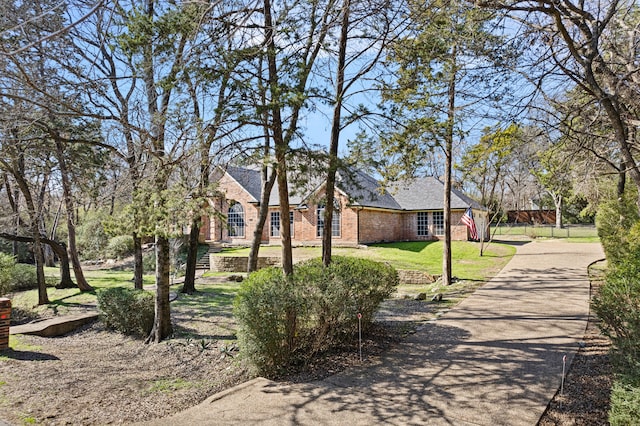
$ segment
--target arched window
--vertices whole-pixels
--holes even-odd
[[[245,225],[244,212],[243,208],[241,204],[236,202],[230,205],[228,211],[227,221],[228,225],[228,232],[230,237],[245,237]]]
[[[340,206],[336,199],[335,202],[332,217],[331,232],[332,236],[337,237],[341,236],[341,221]],[[325,204],[323,203],[318,205],[317,210],[317,237],[322,237],[324,226],[324,218]]]

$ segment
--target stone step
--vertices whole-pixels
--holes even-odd
[[[210,254],[220,252],[222,248],[219,243],[209,242],[211,243],[207,243],[208,247],[207,251],[197,260],[196,265],[196,269],[203,269],[210,270]]]
[[[84,314],[67,315],[36,322],[10,327],[10,334],[23,334],[36,335],[44,337],[52,337],[64,335],[78,328],[83,325],[95,320],[99,317],[97,312],[82,313]]]

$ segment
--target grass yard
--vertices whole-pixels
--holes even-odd
[[[86,305],[94,305],[96,301],[96,292],[81,292],[77,288],[65,289],[57,289],[51,286],[47,289],[50,305],[37,306],[38,297],[37,290],[18,292],[11,296],[13,309],[18,309],[22,312],[27,312],[44,318],[68,313],[73,308],[77,308]],[[132,271],[110,269],[110,270],[91,270],[83,270],[85,277],[89,283],[96,290],[114,287],[132,287]],[[59,278],[59,268],[45,268],[45,276]],[[154,275],[144,275],[144,285],[154,285]]]
[[[455,303],[459,297],[471,292],[479,285],[494,276],[509,260],[516,251],[512,245],[493,243],[485,246],[484,255],[480,256],[480,243],[454,241],[452,245],[453,274],[459,281],[443,290],[434,285],[428,286],[411,284],[401,285],[398,290],[399,294],[415,294],[426,291],[428,295],[438,292],[445,292],[445,305]],[[76,289],[62,289],[48,288],[50,305],[37,306],[37,290],[21,292],[12,295],[12,304],[14,308],[14,319],[25,322],[40,318],[47,318],[89,309],[96,304],[96,292],[111,287],[132,287],[132,271],[118,267],[113,269],[101,269],[89,268],[83,272],[87,280],[97,291],[83,293]],[[225,318],[224,325],[207,330],[192,326],[177,326],[176,337],[204,338],[209,334],[231,339],[234,333],[229,324],[232,319],[232,304],[239,285],[225,281],[226,274],[206,273],[202,279],[206,282],[216,282],[216,285],[198,285],[198,294],[181,297],[172,304],[175,317],[202,319],[201,324],[208,324],[206,318],[213,310],[218,315]],[[398,269],[425,271],[436,276],[442,272],[442,242],[404,242],[398,243],[378,244],[361,248],[334,247],[333,255],[362,257],[388,263]],[[321,247],[295,247],[294,258],[303,259],[321,256]],[[248,256],[249,248],[231,248],[223,250],[222,255]],[[279,256],[281,248],[277,246],[261,247],[260,256]],[[58,278],[59,274],[58,268],[46,268],[46,276]],[[148,274],[144,276],[144,286],[153,286],[155,276]],[[172,291],[179,292],[181,283],[172,287]]]
[[[331,250],[333,255],[362,257],[377,261],[389,263],[397,269],[417,270],[428,272],[432,274],[440,274],[442,269],[442,241],[426,241],[424,242],[405,242],[376,244],[362,248],[335,247]],[[484,281],[496,274],[511,258],[515,252],[515,246],[493,242],[485,246],[484,255],[480,257],[480,243],[455,241],[452,244],[452,253],[453,275],[463,280]],[[321,256],[321,247],[295,247],[294,252],[294,258],[306,259]],[[249,248],[227,248],[219,254],[226,256],[248,256]],[[260,256],[280,256],[280,246],[265,246],[260,248]]]

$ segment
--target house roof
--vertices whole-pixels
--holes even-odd
[[[231,166],[227,166],[224,171],[252,196],[252,202],[256,203],[260,202],[261,196],[262,184],[261,171],[257,169],[239,167]],[[289,201],[291,205],[296,205],[300,204],[303,198],[302,193],[307,193],[312,190],[313,184],[307,188],[290,188],[290,192]],[[269,202],[270,207],[279,205],[279,194],[277,184],[275,184],[270,195]]]
[[[376,179],[359,170],[353,170],[348,173],[338,173],[336,179],[336,188],[344,193],[349,199],[350,205],[363,207],[410,211],[414,210],[442,210],[444,185],[441,181],[433,177],[423,177],[396,183],[387,189],[383,188]],[[261,178],[260,171],[253,169],[228,166],[225,172],[248,192],[256,203],[260,201],[261,185]],[[290,188],[290,203],[293,207],[307,202],[324,187],[324,181],[316,179],[307,182],[303,187]],[[451,209],[465,209],[469,207],[476,209],[484,209],[481,205],[456,189],[452,189],[451,198]],[[274,185],[269,202],[269,206],[277,206],[279,202],[278,187]]]
[[[435,177],[422,177],[394,184],[390,190],[394,195],[395,200],[397,200],[404,210],[438,210],[443,208],[443,201],[444,183]],[[451,189],[451,209],[465,209],[469,207],[477,209],[484,209],[481,205],[467,196],[457,189]]]
[[[261,176],[259,170],[231,166],[227,166],[225,170],[227,174],[237,182],[243,188],[249,193],[254,200],[254,202],[258,202],[261,197]]]

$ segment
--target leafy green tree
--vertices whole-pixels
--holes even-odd
[[[473,110],[481,109],[479,105],[484,89],[495,88],[500,76],[500,63],[508,52],[498,47],[506,45],[505,41],[492,33],[492,15],[463,3],[436,0],[429,3],[427,8],[422,2],[408,1],[411,26],[391,47],[388,59],[389,65],[397,74],[397,79],[390,84],[384,84],[383,96],[391,105],[388,116],[399,117],[393,124],[395,128],[382,137],[382,147],[389,156],[398,155],[400,161],[383,174],[388,178],[411,177],[419,172],[423,164],[427,163],[435,151],[443,161],[442,172],[444,176],[444,215],[443,282],[449,285],[451,277],[451,234],[450,201],[454,145],[460,144],[464,133],[463,128],[464,118]],[[489,68],[493,74],[493,79],[486,80]]]
[[[185,193],[179,198],[172,193],[169,185],[174,165],[173,157],[180,145],[180,139],[172,138],[170,129],[180,129],[180,122],[173,123],[172,117],[179,117],[182,104],[171,97],[178,97],[178,84],[188,58],[189,48],[198,36],[201,8],[196,4],[175,5],[159,1],[147,0],[143,6],[133,5],[120,16],[126,23],[126,30],[118,39],[120,48],[128,54],[141,80],[143,96],[141,100],[145,107],[143,121],[138,124],[144,128],[143,141],[151,162],[147,183],[140,186],[133,199],[136,211],[146,211],[145,219],[141,224],[144,232],[155,237],[156,271],[155,321],[147,342],[160,342],[172,333],[169,300],[170,272],[170,237],[175,229],[168,224],[175,216],[171,214],[172,200],[185,198]]]
[[[488,127],[484,129],[483,134],[478,143],[472,146],[466,151],[457,167],[462,172],[462,180],[465,184],[470,183],[472,187],[467,189],[472,190],[479,195],[479,200],[482,205],[488,207],[494,214],[500,211],[502,207],[504,193],[506,189],[505,181],[508,173],[514,163],[513,151],[517,149],[521,139],[519,126],[514,123],[503,129],[497,126],[493,128]]]
[[[290,5],[286,4],[277,5],[268,0],[262,2],[263,32],[263,40],[265,53],[266,73],[264,84],[268,91],[266,109],[268,113],[268,128],[270,137],[274,144],[276,177],[278,188],[281,225],[282,263],[284,273],[290,276],[293,272],[293,266],[289,212],[288,157],[292,142],[298,133],[300,116],[307,103],[310,92],[309,85],[311,72],[334,21],[337,12],[334,0],[322,1],[305,1]],[[283,19],[277,20],[278,12],[283,14]],[[297,44],[300,48],[290,49]],[[296,27],[295,31],[289,30]]]
[[[571,165],[569,159],[560,153],[560,147],[554,146],[550,146],[546,150],[540,151],[537,154],[532,160],[531,171],[541,185],[551,197],[555,205],[556,217],[556,228],[563,228],[563,223],[562,217],[563,211],[563,201],[570,196],[572,192]]]
[[[334,212],[336,174],[340,165],[338,153],[342,129],[360,119],[359,115],[364,112],[362,107],[353,108],[349,106],[349,98],[355,84],[371,73],[381,61],[387,43],[393,36],[393,29],[396,22],[394,14],[395,9],[389,2],[344,0],[341,5],[339,34],[336,38],[337,52],[328,52],[336,56],[335,73],[335,88],[331,102],[333,106],[325,193],[324,224],[331,224]],[[324,226],[322,238],[322,257],[324,265],[328,266],[331,261],[332,235],[332,226]],[[367,57],[363,59],[363,50],[349,48],[353,45],[367,43]],[[346,118],[344,112],[350,113]]]

